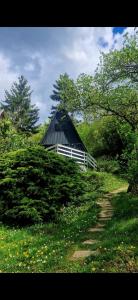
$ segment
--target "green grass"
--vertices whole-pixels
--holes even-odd
[[[107,223],[105,232],[99,233],[91,233],[86,230],[97,222],[97,215],[100,209],[96,204],[96,198],[100,195],[94,191],[89,199],[77,207],[72,205],[64,209],[59,221],[55,223],[36,225],[24,228],[12,228],[1,225],[0,228],[0,268],[1,272],[28,272],[32,273],[47,272],[77,272],[82,273],[91,272],[138,272],[138,197],[130,194],[122,193],[112,198],[112,204],[114,207],[114,214],[112,220]],[[104,178],[104,183],[102,189],[102,193],[108,192],[128,184],[125,180],[104,172],[98,174]],[[70,261],[69,259],[75,249],[95,249],[98,247],[101,253],[97,257],[92,256],[84,260]],[[85,239],[94,238],[100,241],[97,245],[85,246],[82,243]]]
[[[79,241],[85,233],[86,229],[96,223],[98,207],[92,199],[79,207],[71,206],[63,211],[63,216],[60,221],[60,225],[51,223],[48,224],[36,225],[25,228],[20,229],[1,226],[0,231],[0,268],[1,272],[54,272],[67,264],[67,259],[68,253],[75,243],[79,243]],[[73,217],[71,221],[71,214]]]
[[[103,179],[103,183],[104,183],[102,188],[101,189],[102,192],[106,192],[106,193],[122,187],[127,185],[127,183],[125,179],[113,174],[104,172],[97,172],[102,179]]]

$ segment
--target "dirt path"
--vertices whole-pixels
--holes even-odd
[[[91,232],[92,236],[93,234],[94,233],[100,233],[104,231],[105,229],[106,222],[110,220],[112,218],[113,212],[113,208],[110,201],[113,195],[117,194],[123,191],[127,191],[128,186],[124,186],[120,188],[106,194],[103,198],[99,199],[98,198],[97,204],[101,206],[101,210],[98,217],[98,223],[93,227],[88,229],[88,232]],[[70,260],[73,260],[82,259],[91,255],[97,255],[99,254],[99,250],[97,248],[97,250],[83,249],[85,250],[80,250],[74,251],[73,255],[70,258]],[[92,238],[82,242],[83,245],[91,245],[98,244],[100,241],[97,239],[92,239]]]

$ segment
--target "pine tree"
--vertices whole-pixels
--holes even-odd
[[[21,76],[18,78],[19,82],[14,82],[9,93],[6,89],[5,94],[5,99],[4,103],[1,104],[1,106],[8,115],[16,129],[20,132],[35,132],[37,128],[35,125],[39,118],[38,115],[39,110],[36,106],[31,104],[31,95],[32,93],[31,88],[28,84],[28,81],[23,77],[25,76]]]
[[[66,109],[71,112],[70,109],[71,100],[77,97],[77,91],[73,80],[68,77],[70,76],[66,73],[62,74],[64,75],[60,75],[58,80],[56,80],[56,84],[53,84],[54,89],[53,90],[53,94],[49,97],[54,101],[58,103],[56,105],[52,105],[51,110],[51,114],[50,118],[52,118],[55,112],[58,108],[61,108]]]

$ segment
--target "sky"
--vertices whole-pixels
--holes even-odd
[[[107,53],[111,48],[121,49],[123,36],[127,31],[130,34],[134,32],[134,27],[1,27],[0,30],[0,101],[5,99],[4,98],[5,89],[9,91],[13,82],[18,81],[18,77],[22,75],[27,79],[33,91],[32,96],[32,104],[36,104],[40,111],[39,113],[40,117],[39,123],[42,123],[47,120],[50,113],[51,105],[55,103],[50,98],[53,89],[53,85],[60,75],[66,72],[71,78],[76,79],[80,73],[94,74],[96,68],[99,61],[100,51]]]

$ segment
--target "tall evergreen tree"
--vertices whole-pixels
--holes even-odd
[[[75,85],[73,79],[69,78],[69,74],[65,73],[61,75],[60,76],[58,80],[56,80],[56,84],[53,84],[54,90],[53,88],[53,93],[50,97],[53,101],[57,102],[56,105],[52,105],[51,110],[51,117],[52,119],[53,115],[58,108],[60,108],[67,109],[68,111],[73,113],[74,112],[70,109],[70,105],[73,99],[77,97],[77,90]]]
[[[31,88],[28,84],[28,81],[23,77],[25,76],[21,76],[18,78],[19,82],[14,82],[9,93],[6,89],[5,94],[5,100],[1,105],[1,106],[8,115],[16,129],[20,132],[32,132],[36,131],[37,127],[36,125],[35,125],[39,118],[38,114],[39,110],[36,106],[31,104],[31,95],[32,93]]]

